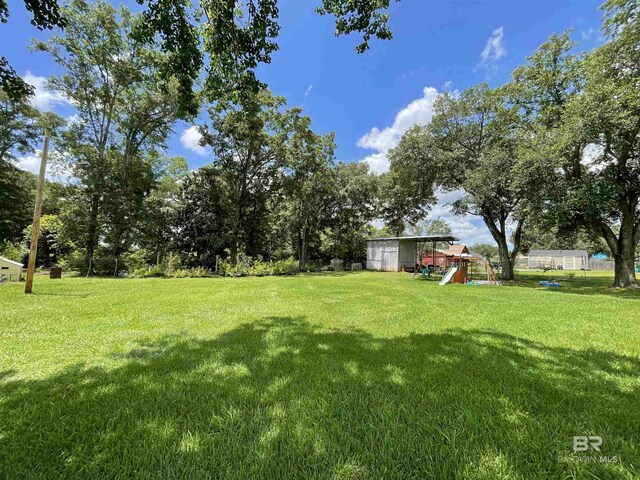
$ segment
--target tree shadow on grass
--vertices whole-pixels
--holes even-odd
[[[638,475],[639,359],[607,352],[558,348],[495,332],[455,330],[439,334],[383,339],[361,331],[326,331],[300,318],[282,317],[242,325],[210,341],[177,335],[146,343],[125,354],[113,356],[122,365],[108,370],[77,365],[43,380],[9,379],[0,384],[0,472],[8,478],[402,478],[585,478],[631,478]],[[604,439],[599,456],[618,456],[616,463],[586,463],[577,461],[593,453],[572,454],[573,435],[599,435]]]
[[[553,275],[549,274],[545,277],[538,275],[529,275],[518,273],[517,278],[515,282],[503,282],[503,285],[533,288],[544,290],[558,294],[601,295],[611,296],[610,297],[640,301],[640,289],[621,289],[612,287],[613,278],[605,277],[588,277],[584,278],[578,273],[573,279],[562,275]],[[561,287],[543,287],[538,283],[543,280],[550,280],[554,279],[561,284]]]

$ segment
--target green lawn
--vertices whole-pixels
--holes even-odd
[[[67,278],[56,282],[37,276],[34,296],[22,295],[23,284],[0,285],[0,478],[309,478],[577,478],[638,478],[640,473],[640,293],[609,290],[610,278],[570,279],[556,275],[565,285],[556,291],[536,287],[541,275],[525,277],[518,285],[502,287],[447,285],[411,279],[411,275],[361,272],[268,278],[212,279],[99,279]],[[572,453],[574,435],[599,435],[603,440],[600,452]],[[616,456],[617,463],[587,463],[584,457]]]

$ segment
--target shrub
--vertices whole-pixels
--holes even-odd
[[[58,265],[62,267],[64,271],[65,270],[71,270],[81,272],[86,272],[86,263],[85,254],[84,250],[78,249],[63,257],[58,260]]]
[[[569,279],[573,279],[575,276],[575,272],[570,272],[566,275]]]
[[[256,262],[251,268],[249,272],[250,275],[259,276],[268,276],[273,274],[273,269],[270,263],[262,262]]]
[[[192,278],[201,278],[210,277],[212,272],[208,269],[201,267],[196,267],[194,268],[189,269],[189,276]]]
[[[182,268],[172,271],[170,276],[173,278],[203,278],[211,276],[211,271],[205,268],[201,267],[196,267],[192,268]]]
[[[149,257],[149,253],[144,249],[139,249],[130,253],[126,253],[122,255],[122,260],[123,268],[130,272],[136,271],[144,268],[148,266],[147,259]]]
[[[163,261],[163,265],[165,266],[166,271],[171,273],[173,277],[173,272],[178,270],[181,266],[181,261],[179,255],[166,255]]]
[[[22,262],[27,253],[26,247],[11,243],[5,240],[4,242],[0,242],[0,255],[10,260],[18,262]]]
[[[172,272],[170,276],[173,278],[187,278],[191,277],[189,269],[178,269],[173,271]]]
[[[143,267],[133,271],[130,276],[136,278],[165,277],[165,271],[163,266],[149,266],[147,267]]]
[[[237,277],[244,276],[258,276],[281,275],[290,275],[299,273],[298,262],[292,257],[286,260],[282,260],[273,262],[263,262],[260,258],[252,259],[251,257],[241,256],[237,265],[234,265],[227,260],[220,263],[219,268],[219,274],[223,276],[233,276]]]

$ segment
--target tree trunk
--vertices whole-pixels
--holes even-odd
[[[86,254],[89,267],[88,274],[93,274],[92,270],[93,268],[91,260],[93,257],[95,249],[98,243],[98,223],[99,201],[99,196],[96,194],[92,194],[90,202],[91,202],[86,249]]]
[[[501,278],[504,280],[514,280],[515,278],[514,272],[513,268],[512,257],[509,251],[506,239],[501,239],[502,241],[498,242],[498,247],[500,259],[501,267]]]
[[[234,265],[238,265],[239,259],[238,255],[240,248],[240,223],[242,215],[242,207],[239,198],[236,202],[236,206],[234,216],[234,226],[232,232],[233,237],[231,246],[230,250],[232,260]]]
[[[304,271],[306,265],[307,245],[307,228],[305,227],[302,232],[300,249],[299,258],[299,267],[300,271]]]
[[[638,287],[635,272],[635,264],[636,248],[640,239],[640,223],[634,224],[634,217],[630,214],[624,215],[620,226],[620,231],[617,237],[608,224],[602,223],[597,226],[596,231],[604,238],[610,249],[615,263],[614,269],[615,273],[613,287],[622,288],[634,288]]]
[[[635,268],[635,251],[637,243],[634,240],[634,232],[633,225],[628,226],[623,221],[617,243],[617,248],[614,256],[615,268],[614,287],[624,288],[637,287]]]
[[[614,287],[625,288],[637,288],[637,284],[635,270],[635,259],[633,255],[625,257],[624,255],[617,255],[614,257],[615,265]]]
[[[482,217],[484,222],[498,246],[499,255],[501,266],[501,279],[506,280],[515,280],[514,270],[513,267],[519,246],[522,222],[520,219],[516,232],[516,244],[514,244],[514,251],[510,253],[508,247],[506,231],[506,215],[500,223],[500,229],[494,222],[492,216],[483,213]]]

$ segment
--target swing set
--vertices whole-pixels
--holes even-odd
[[[438,252],[434,244],[431,252],[420,251],[417,267],[414,272],[414,277],[420,272],[423,279],[429,278],[433,275],[441,275],[442,279],[439,285],[444,285],[450,282],[455,283],[473,285],[500,285],[493,269],[489,262],[483,257],[479,255],[470,253],[468,249],[465,245],[452,245],[444,252]],[[474,266],[484,270],[483,279],[474,279],[474,274],[479,272],[475,272]]]

